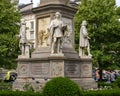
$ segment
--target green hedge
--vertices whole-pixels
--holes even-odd
[[[0,91],[0,96],[42,96],[41,93],[38,93],[30,92],[29,91],[27,92],[15,91]]]
[[[120,89],[115,89],[111,90],[105,90],[91,91],[81,91],[81,92],[80,96],[120,96]],[[41,94],[42,93],[36,92],[38,93],[33,92],[29,92],[28,90],[28,92],[18,91],[0,91],[0,96],[46,96]],[[68,95],[71,96],[77,96],[75,95]],[[55,96],[59,96],[57,95],[52,95]],[[61,96],[65,96],[63,95],[61,94]],[[50,95],[45,95],[48,96]]]
[[[5,91],[12,90],[12,84],[10,83],[6,83],[2,81],[0,83],[0,89],[1,91]]]
[[[100,82],[98,82],[98,88],[102,88],[107,87],[108,88],[109,87],[114,88],[114,84],[112,83]]]
[[[99,88],[102,87],[107,87],[116,88],[120,88],[120,77],[118,77],[115,82],[111,83],[102,82],[98,82],[98,86]]]
[[[114,86],[115,86],[119,88],[120,88],[120,77],[118,77],[114,83],[113,82]]]
[[[48,81],[43,89],[43,96],[80,96],[80,89],[76,83],[67,78],[62,77],[58,77],[56,78],[51,79],[53,80]]]
[[[120,89],[115,89],[111,90],[103,90],[93,91],[89,91],[83,92],[82,96],[120,96]]]

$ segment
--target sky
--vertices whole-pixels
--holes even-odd
[[[31,0],[19,0],[19,5],[21,3],[26,4],[31,2]],[[40,0],[33,0],[34,5],[32,6],[36,7],[40,2]]]
[[[31,0],[19,0],[19,3],[24,3],[25,4],[30,3]],[[34,6],[35,8],[40,2],[40,0],[33,0]],[[120,0],[116,0],[117,7],[118,6],[120,6]]]
[[[117,6],[120,6],[120,0],[116,0]]]

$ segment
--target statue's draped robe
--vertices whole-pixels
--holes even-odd
[[[53,39],[54,38],[63,37],[63,33],[62,29],[63,25],[63,22],[60,20],[54,19],[56,20],[51,21],[50,27],[50,31]]]
[[[24,22],[21,23],[20,34],[20,44],[24,44],[27,43],[26,32],[26,23]]]
[[[83,48],[88,46],[88,35],[87,30],[85,26],[82,26],[80,30],[80,40],[79,38],[80,47],[84,47]]]

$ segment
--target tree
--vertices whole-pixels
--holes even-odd
[[[88,26],[87,25],[89,35],[91,39],[90,41],[92,54],[94,59],[93,63],[95,67],[98,64],[101,69],[104,68],[106,68],[105,69],[110,67],[111,68],[115,67],[116,68],[120,67],[120,63],[119,65],[120,59],[120,39],[119,41],[120,35],[120,23],[118,20],[118,16],[116,12],[115,0],[82,0],[80,5],[79,5],[77,14],[76,15],[75,20],[76,38],[76,43],[77,47],[79,43],[78,41],[79,31],[81,23],[83,20],[87,20]]]
[[[18,46],[18,42],[15,35],[18,34],[19,29],[19,25],[18,24],[20,21],[20,15],[17,9],[16,8],[16,2],[12,3],[11,4],[11,0],[1,0],[0,3],[0,67],[11,68],[15,68],[16,64],[15,60],[17,57],[19,48]]]
[[[120,19],[120,5],[116,10],[116,11],[119,16]]]

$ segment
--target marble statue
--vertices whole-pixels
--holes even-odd
[[[80,32],[79,46],[79,56],[82,56],[80,57],[85,56],[85,51],[84,53],[85,49],[86,47],[87,49],[88,56],[92,56],[90,52],[90,45],[89,41],[90,37],[89,39],[87,31],[86,25],[87,27],[87,22],[84,20],[81,25]]]
[[[66,25],[65,27],[62,20],[61,21],[62,16],[61,18],[61,13],[57,12],[55,14],[55,19],[52,20],[50,25],[51,39],[51,54],[54,54],[55,52],[55,45],[57,48],[57,52],[55,53],[59,54],[62,53],[62,39],[64,35],[64,30],[66,29]]]
[[[19,46],[21,51],[21,55],[24,56],[28,56],[29,58],[29,46],[27,41],[26,32],[26,24],[25,19],[21,19],[20,30],[20,31],[19,35],[16,36],[18,37],[20,41],[19,42]]]

